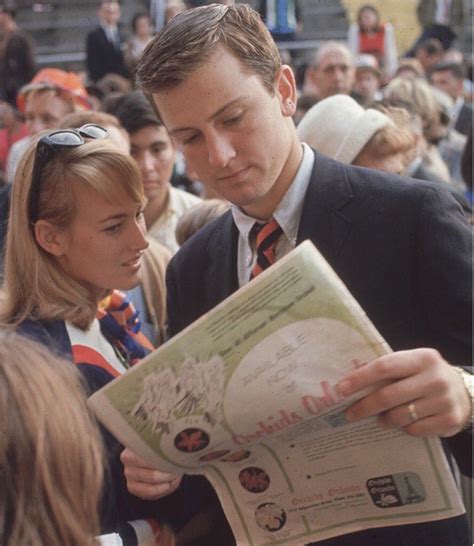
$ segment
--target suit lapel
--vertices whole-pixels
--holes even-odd
[[[341,251],[352,227],[351,221],[343,214],[342,210],[352,199],[352,194],[344,166],[316,153],[313,170],[306,195],[297,238],[298,243],[310,238],[330,263],[333,263]],[[233,221],[232,214],[229,210],[222,218],[209,242],[208,256],[212,256],[206,274],[206,284],[208,292],[205,299],[209,303],[208,309],[212,308],[234,292],[239,288],[237,269],[238,230]]]
[[[315,153],[315,160],[312,174],[305,198],[297,239],[298,243],[310,238],[328,261],[333,262],[341,252],[352,227],[350,219],[343,213],[343,209],[352,199],[352,192],[346,174],[346,170],[343,165]]]
[[[211,309],[239,288],[237,270],[238,230],[233,221],[232,213],[229,211],[223,217],[213,236],[209,242],[209,255],[213,257],[210,262],[207,274],[210,281],[207,285],[209,289],[208,299],[212,301]]]

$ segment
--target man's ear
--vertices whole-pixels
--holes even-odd
[[[275,89],[280,102],[281,113],[286,117],[292,117],[296,111],[297,95],[295,78],[292,69],[287,65],[282,65],[275,78]]]
[[[39,220],[35,223],[34,230],[35,238],[39,246],[51,255],[58,257],[62,256],[64,254],[66,247],[66,235],[64,231],[59,229],[58,227],[45,220]]]

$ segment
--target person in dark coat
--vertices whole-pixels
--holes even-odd
[[[112,73],[128,77],[128,72],[125,63],[122,48],[124,42],[117,26],[121,15],[120,6],[116,0],[102,0],[98,14],[100,23],[98,27],[88,34],[86,44],[86,65],[89,78],[93,82],[100,80],[103,76]]]
[[[0,4],[0,33],[4,36],[0,43],[0,98],[7,101],[14,106],[16,106],[16,97],[20,88],[32,79],[36,71],[35,55],[33,43],[31,37],[24,31],[17,26],[15,19],[16,10],[13,2],[4,2]]]

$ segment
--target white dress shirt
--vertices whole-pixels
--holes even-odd
[[[297,236],[306,192],[312,172],[314,161],[314,153],[308,145],[303,142],[303,158],[293,181],[275,211],[273,216],[280,226],[283,232],[276,245],[275,252],[277,260],[285,255],[296,246]],[[264,223],[249,216],[235,204],[231,208],[235,223],[239,231],[238,250],[238,272],[239,286],[246,284],[249,280],[251,272],[257,257],[255,245],[255,239],[250,233],[255,222]]]

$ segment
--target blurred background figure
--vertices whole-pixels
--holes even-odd
[[[138,12],[133,17],[131,26],[132,30],[132,34],[128,39],[126,43],[125,58],[126,64],[129,71],[132,72],[135,65],[140,55],[153,37],[153,28],[149,14],[145,12]]]
[[[373,55],[367,54],[363,54],[356,59],[355,66],[355,79],[351,96],[363,106],[367,106],[374,102],[382,98],[381,87],[382,81],[377,59]]]
[[[397,126],[402,130],[409,130],[412,134],[414,138],[414,144],[407,152],[407,166],[403,174],[416,179],[428,181],[435,183],[447,189],[458,202],[461,206],[468,217],[472,216],[472,208],[465,196],[464,191],[449,184],[424,166],[423,161],[423,155],[427,148],[427,144],[423,134],[423,124],[420,116],[410,103],[402,101],[385,99],[374,104],[373,108],[385,114],[392,119]]]
[[[121,14],[120,6],[117,0],[102,0],[98,12],[99,26],[87,35],[86,46],[86,64],[88,76],[91,81],[95,82],[107,74],[112,73],[127,77],[128,73],[125,63],[123,51],[124,43],[123,39],[118,29],[118,25]]]
[[[409,79],[422,78],[424,77],[424,70],[422,65],[417,59],[413,58],[405,58],[400,60],[398,67],[395,73],[394,77],[405,78]]]
[[[351,53],[347,46],[339,42],[330,41],[324,44],[313,56],[312,61],[305,74],[305,82],[303,88],[304,94],[309,94],[314,95],[319,99],[323,99],[332,95],[339,94],[350,94],[354,80],[354,61]]]
[[[472,123],[473,109],[472,104],[466,103],[464,95],[464,86],[465,72],[464,68],[461,64],[444,62],[432,67],[429,74],[429,82],[436,88],[448,94],[453,99],[453,105],[448,112],[450,117],[450,126],[467,137],[472,133]]]
[[[423,134],[426,141],[426,148],[422,159],[424,166],[438,177],[447,182],[451,182],[449,171],[439,152],[438,145],[442,138],[446,136],[448,130],[442,109],[437,101],[432,88],[424,79],[412,79],[394,78],[384,89],[384,95],[387,99],[394,100],[401,100],[411,104],[421,117],[423,125]]]
[[[301,29],[301,13],[299,0],[258,0],[257,6],[257,10],[276,41],[283,41],[294,40],[297,34]]]
[[[165,10],[164,15],[164,19],[165,25],[174,17],[180,13],[187,9],[185,3],[181,0],[168,0]]]
[[[456,130],[451,123],[450,112],[452,112],[454,107],[454,102],[450,95],[435,87],[431,87],[437,102],[442,111],[441,118],[445,131],[443,136],[438,143],[438,149],[443,160],[448,168],[451,182],[458,188],[464,188],[464,184],[461,173],[461,160],[464,149],[466,143],[467,137]]]
[[[319,102],[308,111],[296,129],[301,141],[305,142],[318,151],[343,163],[367,167],[398,174],[403,173],[408,163],[407,152],[414,144],[414,139],[408,130],[400,130],[389,117],[382,113],[373,109],[364,110],[354,99],[345,95],[335,95]]]
[[[15,107],[16,103],[16,97],[20,88],[32,79],[36,71],[35,56],[33,44],[31,38],[26,32],[19,28],[15,20],[16,8],[13,0],[6,0],[0,3],[0,99],[6,100]]]
[[[356,57],[361,54],[369,54],[374,56],[377,60],[385,81],[388,81],[393,75],[397,67],[398,59],[397,49],[393,27],[390,23],[381,23],[379,12],[375,6],[367,4],[359,9],[357,15],[357,22],[350,25],[348,33],[348,45],[353,56]]]
[[[79,78],[75,73],[52,68],[46,68],[39,71],[31,81],[21,89],[18,95],[18,108],[24,115],[30,136],[25,137],[11,146],[7,160],[6,173],[7,182],[12,183],[14,178],[17,166],[23,154],[29,146],[30,137],[45,129],[53,129],[58,127],[61,120],[66,114],[79,110],[90,109],[87,92]]]
[[[0,543],[5,546],[81,546],[97,544],[93,539],[99,532],[99,500],[102,488],[103,466],[103,451],[98,429],[87,407],[86,398],[76,366],[60,359],[42,346],[31,340],[13,333],[1,332],[0,337],[0,428],[2,435],[0,446]]]
[[[464,20],[464,0],[419,0],[417,8],[417,15],[422,31],[408,55],[412,55],[416,50],[418,45],[428,39],[437,39],[441,44],[443,49],[448,49],[452,45],[454,41],[461,33]]]
[[[118,99],[115,106],[114,113],[129,134],[131,145],[131,155],[135,160],[141,172],[147,202],[144,214],[149,237],[156,240],[165,246],[173,253],[179,249],[175,234],[177,222],[185,210],[201,201],[198,197],[171,185],[171,180],[175,166],[176,154],[175,148],[165,127],[156,115],[149,102],[141,91],[133,91]]]
[[[429,72],[430,68],[441,61],[444,51],[441,43],[438,39],[430,38],[420,43],[417,47],[415,51],[415,57],[420,63],[422,67],[425,75]]]
[[[6,168],[6,163],[9,151],[11,147],[14,143],[28,135],[28,130],[23,117],[16,108],[6,101],[0,101],[0,180],[3,181],[0,185],[6,183],[6,176],[5,172]]]

